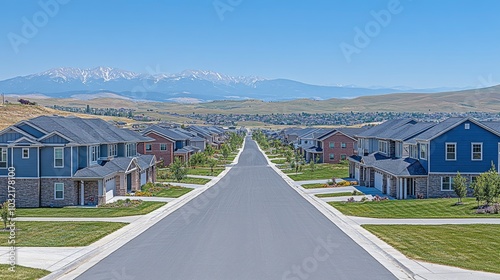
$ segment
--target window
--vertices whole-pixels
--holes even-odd
[[[470,123],[465,123],[465,129],[468,130],[470,129]]]
[[[418,149],[417,145],[410,145],[409,148],[409,155],[411,158],[418,159]]]
[[[146,144],[146,151],[151,151],[152,149],[152,144]]]
[[[346,160],[347,156],[344,154],[341,155],[341,160]]]
[[[388,145],[387,141],[379,141],[379,151],[382,153],[387,154],[388,152]]]
[[[450,160],[456,160],[456,143],[446,143],[446,160],[452,161]]]
[[[341,143],[341,148],[346,148],[346,143],[341,142],[343,143]]]
[[[420,144],[420,159],[422,159],[426,160],[427,158],[427,144]]]
[[[117,156],[117,144],[108,144],[108,157],[113,156]]]
[[[54,147],[54,167],[59,168],[65,167],[64,166],[64,148],[60,147],[56,147],[55,149]]]
[[[163,144],[160,144],[160,150],[162,151],[166,151],[167,149],[167,145],[165,143],[161,143]]]
[[[473,186],[476,182],[477,180],[477,176],[472,176],[471,179],[469,186]]]
[[[482,143],[471,143],[472,155],[471,159],[477,161],[481,161],[482,159]]]
[[[54,199],[59,200],[63,200],[64,198],[64,183],[55,183],[54,186]]]
[[[329,142],[329,148],[335,148],[335,143],[333,142]]]
[[[334,154],[332,153],[330,154],[329,155],[329,159],[332,160],[334,159]]]
[[[7,168],[7,148],[0,148],[0,168]]]
[[[24,159],[28,159],[29,157],[29,148],[23,148],[22,151],[22,158]]]
[[[454,188],[453,177],[449,177],[447,176],[445,177],[441,177],[441,190],[446,191],[450,191],[454,190]]]
[[[126,157],[132,157],[136,155],[136,148],[135,143],[129,143],[131,144],[126,144]]]
[[[90,149],[90,159],[91,163],[96,163],[99,157],[99,146],[91,146]]]

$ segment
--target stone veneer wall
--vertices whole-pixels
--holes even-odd
[[[84,184],[84,204],[87,205],[97,205],[98,201],[98,182],[96,181],[85,181]]]
[[[15,195],[15,199],[16,207],[22,208],[23,207],[40,207],[39,194],[39,179],[15,179],[14,177],[15,185],[14,183],[15,192],[10,192]],[[0,179],[0,203],[2,203],[8,199],[8,177],[4,177]]]
[[[79,182],[74,181],[70,178],[41,178],[41,207],[60,207],[67,206],[78,205],[78,186]],[[54,183],[58,182],[64,183],[64,199],[58,200],[55,199],[54,188]]]
[[[428,198],[450,197],[456,197],[456,195],[454,191],[453,190],[449,191],[442,191],[441,188],[441,177],[446,176],[454,177],[458,174],[454,173],[449,173],[451,174],[440,174],[438,175],[434,174],[430,174],[429,177],[429,189]],[[479,176],[476,174],[461,174],[461,176],[465,177],[467,180],[468,185],[471,181],[471,178],[475,176]],[[467,187],[467,196],[472,196],[473,192],[471,188]]]

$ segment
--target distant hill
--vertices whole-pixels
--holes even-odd
[[[395,88],[366,88],[351,86],[326,86],[312,85],[285,79],[265,79],[257,77],[234,77],[212,71],[192,70],[187,70],[177,74],[170,74],[154,73],[146,75],[109,67],[99,67],[92,69],[66,68],[57,68],[26,76],[22,76],[0,81],[0,92],[7,94],[37,95],[52,98],[67,98],[90,99],[106,95],[124,99],[148,101],[187,103],[197,103],[215,100],[243,100],[254,99],[268,101],[280,101],[301,99],[324,100],[334,98],[341,99],[393,93],[409,92],[409,89]],[[425,89],[413,91],[417,92],[436,92],[438,89]]]
[[[310,113],[357,112],[469,112],[500,112],[500,85],[482,89],[428,94],[414,93],[392,94],[372,96],[367,96],[351,99],[333,99],[318,101],[306,99],[278,102],[267,102],[259,100],[229,101],[216,101],[197,104],[180,104],[160,102],[138,102],[130,100],[111,98],[86,100],[68,99],[38,99],[37,102],[44,105],[60,105],[84,107],[88,104],[94,107],[129,108],[136,109],[138,113],[151,114],[152,111],[159,116],[164,112],[183,114],[197,113],[242,114],[271,114],[284,113],[284,114],[305,112]]]
[[[124,118],[103,116],[99,116],[83,114],[78,114],[62,111],[52,109],[41,106],[35,105],[30,105],[11,104],[7,105],[0,105],[0,130],[2,130],[9,126],[14,124],[20,121],[32,118],[43,115],[57,115],[64,116],[73,115],[84,118],[101,118],[107,121],[111,120],[122,121],[127,123],[131,121],[131,120]]]

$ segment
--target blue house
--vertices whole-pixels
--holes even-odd
[[[492,164],[498,167],[500,152],[500,123],[494,122],[482,122],[469,118],[450,118],[440,123],[417,122],[411,119],[403,119],[391,120],[370,129],[358,135],[358,155],[350,158],[350,171],[351,177],[355,178],[363,185],[374,187],[391,196],[401,199],[416,197],[441,197],[454,196],[453,185],[453,179],[459,171],[470,183],[480,174],[490,169]]]
[[[128,192],[140,189],[141,184],[155,181],[155,155],[138,155],[137,150],[137,143],[153,141],[131,130],[118,128],[100,119],[85,119],[74,117],[42,116],[21,122],[0,131],[0,202],[7,198],[7,171],[9,167],[15,168],[16,203],[18,207],[56,207],[72,205],[92,205],[103,204],[115,195],[124,195]]]

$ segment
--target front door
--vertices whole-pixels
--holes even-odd
[[[130,173],[128,174],[127,175],[127,191],[128,193],[131,192],[132,188],[132,174]]]

